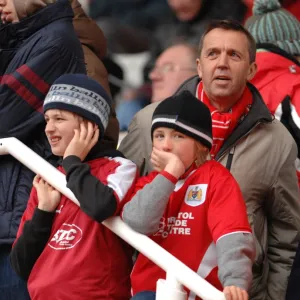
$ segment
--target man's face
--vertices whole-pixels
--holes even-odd
[[[235,31],[217,28],[212,30],[204,37],[203,48],[201,52],[200,57],[197,61],[198,74],[200,78],[202,78],[204,90],[210,100],[215,102],[226,101],[235,102],[240,98],[245,88],[247,81],[252,79],[256,72],[256,62],[250,63],[247,38],[243,33]]]
[[[168,0],[168,3],[170,7],[174,12],[176,16],[180,21],[185,22],[192,20],[197,16],[201,8],[202,4],[202,0]]]
[[[168,48],[160,55],[156,61],[155,67],[153,69],[150,73],[150,78],[152,82],[152,97],[151,101],[155,102],[163,100],[173,95],[181,84],[187,79],[197,74],[196,63],[193,59],[194,59],[194,55],[192,54],[192,50],[187,47],[183,45],[179,45]]]
[[[0,13],[2,21],[4,24],[7,23],[14,23],[19,22],[15,7],[13,0],[0,0]]]

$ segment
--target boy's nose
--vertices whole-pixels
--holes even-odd
[[[46,133],[53,132],[55,129],[53,123],[49,121],[50,122],[47,122],[45,130]]]
[[[172,151],[172,141],[171,143],[170,139],[166,138],[163,143],[163,151],[168,152]]]

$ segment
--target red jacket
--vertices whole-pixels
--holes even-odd
[[[257,87],[270,111],[279,120],[286,126],[296,141],[299,152],[300,142],[300,66],[294,63],[294,62],[283,56],[272,52],[258,52],[257,55],[256,60],[258,67],[257,73],[251,82],[253,84]],[[298,153],[297,167],[299,182],[300,187],[300,162],[299,157],[300,153]]]
[[[87,202],[83,204],[77,195],[78,191],[73,191],[81,204],[81,208],[63,196],[50,224],[49,237],[42,246],[40,242],[30,242],[34,237],[42,234],[37,231],[44,226],[47,218],[51,220],[51,214],[37,209],[38,202],[36,189],[32,189],[27,208],[22,218],[12,253],[12,262],[15,270],[22,269],[22,264],[28,264],[34,259],[33,255],[37,248],[41,248],[40,254],[33,265],[28,280],[28,288],[31,299],[36,300],[56,299],[65,300],[90,300],[94,299],[117,300],[128,300],[130,296],[130,275],[132,264],[131,251],[128,245],[103,225],[95,221],[82,210],[89,211],[88,204],[93,202],[93,188],[89,187],[90,195],[86,195]],[[87,186],[82,179],[98,180],[104,192],[96,194],[97,202],[105,202],[107,197],[111,197],[107,205],[114,204],[116,215],[130,196],[136,177],[136,166],[130,161],[120,157],[104,157],[87,162],[91,169],[89,175],[83,174],[77,185]],[[82,173],[86,172],[88,165],[77,161],[75,156],[68,169],[86,169]],[[69,185],[68,176],[73,176],[70,171],[66,176]],[[104,188],[107,192],[112,191],[109,196],[105,195]],[[27,257],[23,256],[26,251],[30,252]],[[77,178],[82,175],[74,174]],[[41,235],[39,241],[43,240]],[[64,172],[61,166],[59,169]]]

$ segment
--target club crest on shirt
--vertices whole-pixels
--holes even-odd
[[[185,203],[189,205],[194,207],[200,205],[204,203],[206,198],[206,193],[208,185],[206,184],[199,184],[197,185],[190,185],[187,190],[185,197]]]

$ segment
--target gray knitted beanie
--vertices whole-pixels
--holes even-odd
[[[300,22],[294,16],[284,9],[281,6],[278,0],[255,0],[253,8],[253,16],[248,19],[245,26],[253,36],[257,43],[270,43],[275,45],[294,56],[300,56]]]

